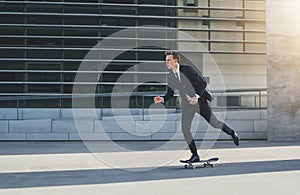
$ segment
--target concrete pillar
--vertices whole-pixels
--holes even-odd
[[[268,84],[268,140],[273,141],[300,141],[300,0],[266,0],[266,22],[267,36]]]

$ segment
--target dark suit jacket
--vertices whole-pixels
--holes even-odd
[[[178,90],[183,102],[187,102],[186,94],[190,96],[190,97],[194,97],[196,93],[197,94],[201,97],[205,97],[206,95],[205,94],[207,93],[205,89],[207,85],[207,83],[201,73],[197,73],[197,72],[192,66],[180,65],[180,75],[181,83],[175,76],[175,75],[171,69],[170,73],[168,75],[168,87],[166,95],[164,97],[165,102],[172,98],[174,94],[174,90],[176,89]]]

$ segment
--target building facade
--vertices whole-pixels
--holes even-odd
[[[245,115],[238,119],[235,113],[231,113],[233,124],[242,124],[245,138],[266,138],[265,112],[266,98],[266,44],[265,21],[265,4],[264,0],[156,0],[65,0],[63,1],[0,1],[0,65],[1,125],[0,136],[2,140],[78,140],[79,138],[71,108],[82,109],[97,108],[100,120],[113,114],[109,110],[113,107],[119,109],[128,108],[137,115],[138,120],[148,118],[144,110],[151,106],[153,95],[163,93],[166,88],[167,70],[164,63],[164,51],[168,49],[177,50],[182,54],[182,62],[194,65],[207,79],[210,88],[215,94],[216,100],[211,103],[214,108],[221,109],[228,107],[241,110]],[[110,132],[111,139],[146,139],[155,140],[168,139],[174,132],[163,131],[160,135],[153,135],[146,137],[130,136],[128,132],[123,133],[119,126]],[[83,130],[85,139],[101,139],[101,135],[95,127],[95,121],[87,119],[87,129]],[[82,89],[94,89],[88,93],[84,90],[75,95],[87,95],[85,100],[87,104],[74,105],[74,84]],[[178,114],[178,100],[175,98],[166,105],[170,113]],[[165,129],[177,129],[179,117],[175,116],[174,120]],[[97,51],[97,58],[89,58],[90,51]],[[89,69],[79,69],[85,62],[90,62]],[[259,116],[248,113],[254,107]],[[102,121],[104,126],[110,126],[111,122]],[[115,96],[116,103],[112,105],[112,96]],[[192,56],[196,60],[191,62],[188,56]],[[79,74],[83,80],[75,80]],[[100,45],[106,41],[108,45]],[[40,124],[31,128],[36,123]]]

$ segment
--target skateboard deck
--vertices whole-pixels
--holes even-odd
[[[214,161],[215,162],[219,160],[219,158],[211,158],[206,160],[201,160],[198,162],[194,162],[192,163],[186,160],[180,160],[180,162],[185,164],[184,167],[184,168],[188,168],[190,167],[194,169],[198,168],[197,167],[197,164],[202,164],[204,168],[205,167],[215,167]]]

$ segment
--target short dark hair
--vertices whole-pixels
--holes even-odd
[[[166,57],[168,55],[172,55],[174,59],[177,59],[178,63],[180,61],[180,57],[178,52],[174,51],[173,51],[169,50],[171,51],[166,51],[165,53]]]

